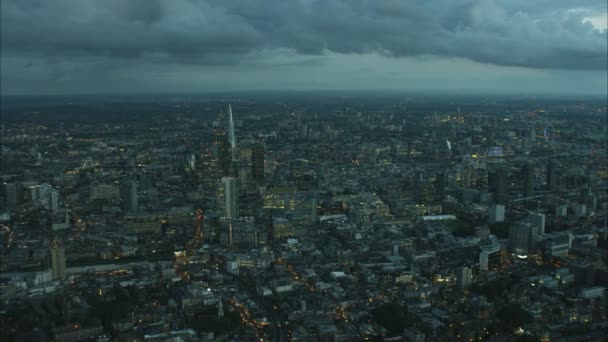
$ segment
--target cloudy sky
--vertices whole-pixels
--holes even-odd
[[[607,2],[603,0],[295,0],[234,1],[230,0],[51,0],[2,0],[0,15],[1,59],[0,78],[1,94],[147,93],[228,91],[237,90],[362,90],[565,93],[580,94],[605,94],[607,90]]]

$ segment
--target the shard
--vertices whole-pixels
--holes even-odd
[[[229,133],[229,140],[231,147],[233,151],[236,149],[236,139],[234,131],[234,124],[232,111],[230,103],[228,107],[229,115],[228,127]]]

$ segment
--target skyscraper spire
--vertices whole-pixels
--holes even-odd
[[[236,147],[236,139],[234,131],[234,124],[232,111],[230,103],[228,107],[229,115],[228,127],[229,133],[229,140],[232,150],[234,151]]]

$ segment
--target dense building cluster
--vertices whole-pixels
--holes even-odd
[[[589,100],[508,100],[420,98],[315,97],[251,100],[231,97],[230,101],[181,97],[156,101],[13,105],[3,108],[1,147],[0,274],[0,340],[194,341],[233,340],[312,341],[390,340],[395,341],[591,341],[603,338],[608,330],[608,225],[608,133],[605,103]]]

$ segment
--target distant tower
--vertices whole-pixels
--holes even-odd
[[[311,200],[311,222],[312,224],[316,224],[318,219],[317,206],[317,199],[316,197],[312,197]]]
[[[457,278],[457,284],[459,288],[463,290],[469,288],[472,284],[472,272],[471,268],[465,266],[458,269]]]
[[[496,171],[488,174],[488,183],[490,191],[494,192],[494,202],[500,204],[506,204],[509,197],[509,189],[508,185],[509,175],[504,168],[498,168]]]
[[[534,168],[532,164],[528,162],[523,167],[521,173],[521,180],[523,184],[524,194],[526,196],[531,196],[533,193],[534,189],[534,185],[535,175]]]
[[[541,213],[530,213],[527,220],[530,224],[536,227],[539,235],[545,235],[546,218],[545,214]]]
[[[501,249],[500,245],[491,245],[483,247],[480,253],[479,258],[480,269],[484,271],[492,270],[496,270],[500,266],[501,258]]]
[[[445,190],[447,186],[448,180],[446,175],[442,172],[441,172],[436,175],[435,188],[436,195],[440,198],[443,199],[443,198],[445,194]]]
[[[547,162],[546,171],[546,180],[547,190],[552,191],[556,190],[557,186],[557,182],[556,167],[555,163],[552,159]]]
[[[228,106],[229,115],[228,126],[229,138],[230,146],[234,155],[236,148],[236,138],[234,130],[234,124],[232,111],[230,103]]]
[[[19,189],[17,184],[15,183],[4,183],[3,185],[3,189],[5,201],[5,205],[7,209],[12,209],[16,207],[19,202]]]
[[[488,209],[488,218],[489,216],[488,222],[491,224],[499,223],[500,222],[504,222],[505,218],[505,206],[501,204],[492,204]]]
[[[132,180],[128,180],[122,182],[120,186],[121,208],[125,211],[132,212],[136,212],[138,208],[137,187],[137,183]]]
[[[262,144],[257,144],[253,146],[252,153],[252,175],[254,180],[258,183],[263,183],[264,179],[264,161],[265,163],[264,155],[264,148]]]
[[[328,166],[327,162],[323,161],[322,161],[317,165],[316,172],[317,178],[318,184],[319,184],[326,179],[328,172]]]
[[[50,208],[52,211],[53,212],[57,212],[57,211],[59,207],[59,192],[56,190],[52,190],[49,195],[50,199],[49,200],[50,204]]]
[[[515,222],[510,226],[509,233],[509,246],[512,253],[525,255],[535,251],[539,233],[539,227],[526,222]]]
[[[224,317],[224,311],[222,298],[220,295],[217,305],[218,318],[220,318],[220,319]]]
[[[232,172],[232,157],[230,151],[230,144],[226,135],[226,132],[222,131],[217,131],[215,134],[215,140],[214,144],[216,145],[217,151],[218,166],[218,170],[222,176],[229,176]]]
[[[223,187],[223,191],[224,217],[237,218],[238,216],[238,207],[237,203],[238,195],[236,181],[235,177],[222,177],[221,180]]]
[[[536,131],[535,127],[532,127],[530,130],[530,138],[531,140],[535,140],[536,136]]]
[[[65,249],[55,244],[50,250],[51,256],[51,266],[52,276],[54,280],[59,280],[61,281],[65,279],[66,268]]]

